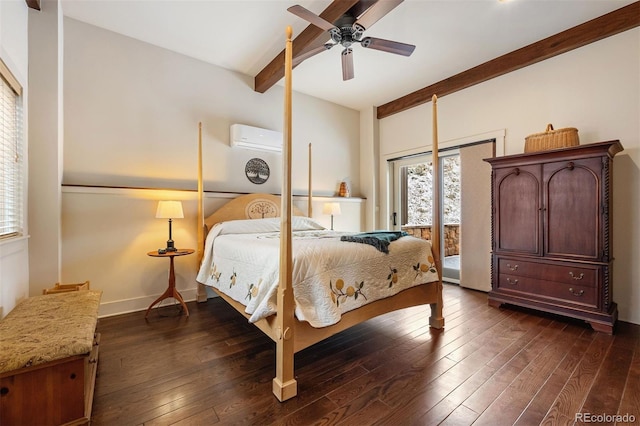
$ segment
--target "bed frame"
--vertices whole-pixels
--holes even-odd
[[[433,129],[434,222],[432,234],[432,250],[439,277],[438,281],[424,284],[405,290],[391,297],[376,301],[344,314],[338,323],[328,327],[314,328],[307,323],[296,320],[294,314],[294,302],[292,284],[292,245],[291,222],[292,214],[305,215],[292,204],[291,177],[291,91],[292,55],[291,28],[287,26],[285,56],[285,81],[283,161],[282,196],[267,194],[252,194],[239,196],[205,219],[203,211],[202,153],[202,131],[199,125],[198,170],[198,255],[202,259],[206,232],[216,223],[227,220],[252,218],[255,214],[281,218],[280,245],[280,272],[277,296],[277,314],[258,321],[254,324],[276,343],[276,376],[273,380],[273,392],[279,401],[284,401],[297,395],[297,382],[294,375],[294,354],[299,351],[364,321],[389,312],[413,306],[430,304],[431,309],[430,326],[439,329],[444,327],[444,319],[442,315],[442,298],[441,261],[439,251],[440,234],[439,230],[440,204],[437,141],[437,124],[436,97],[433,98]],[[216,293],[248,319],[244,306],[212,287]],[[309,177],[308,216],[311,217],[311,146],[309,146]],[[198,301],[206,301],[206,286],[198,284]]]

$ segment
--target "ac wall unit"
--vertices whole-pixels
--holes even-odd
[[[276,152],[281,152],[282,150],[283,134],[280,132],[259,128],[241,124],[233,124],[230,128],[230,145],[233,147],[237,147],[256,150]]]

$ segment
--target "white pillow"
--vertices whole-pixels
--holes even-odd
[[[313,219],[308,217],[302,216],[294,216],[292,219],[292,230],[294,231],[317,230],[321,230],[326,229],[321,225]]]
[[[235,220],[223,222],[215,225],[213,229],[218,228],[218,235],[231,234],[262,233],[279,232],[281,219],[278,217],[274,218]],[[294,216],[291,223],[293,231],[320,230],[326,229],[313,219],[302,216]]]

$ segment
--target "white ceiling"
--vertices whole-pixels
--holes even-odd
[[[342,81],[340,47],[318,54],[296,67],[293,74],[293,89],[320,98],[358,110],[383,104],[489,60],[629,4],[632,0],[415,0],[406,0],[366,31],[365,35],[417,45],[411,58],[354,46],[355,79]],[[325,0],[62,0],[63,15],[254,77],[261,70],[284,48],[285,28],[290,24],[295,38],[309,23],[286,11],[291,5],[299,4],[319,15],[332,1]]]

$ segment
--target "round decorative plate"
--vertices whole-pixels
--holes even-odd
[[[267,181],[270,175],[270,170],[268,164],[264,160],[257,158],[253,158],[248,161],[245,167],[245,173],[247,177],[252,183],[257,184],[261,184]]]

